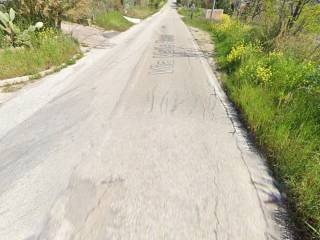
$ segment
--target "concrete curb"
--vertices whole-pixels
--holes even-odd
[[[68,61],[75,61],[79,59],[83,56],[83,53],[78,53],[74,55],[74,56],[64,63],[58,66],[55,66],[51,68],[40,72],[35,74],[18,77],[8,79],[0,80],[0,87],[4,87],[9,85],[23,83],[32,80],[36,79],[41,78],[48,75],[58,71],[71,64],[67,64]]]
[[[124,15],[123,16],[124,18],[130,22],[136,24],[140,24],[138,23],[142,22],[142,19],[129,17]],[[152,13],[151,17],[153,15]]]

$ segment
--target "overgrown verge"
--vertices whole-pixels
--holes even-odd
[[[179,9],[180,14],[185,15],[184,22],[212,33],[215,44],[215,57],[221,71],[225,73],[223,79],[223,84],[230,98],[241,111],[250,130],[255,134],[257,143],[265,150],[275,175],[282,185],[287,195],[287,201],[291,216],[297,228],[297,239],[320,239],[320,81],[319,54],[313,43],[312,35],[285,36],[272,47],[263,34],[260,28],[255,25],[242,23],[238,20],[225,15],[221,23],[209,23],[200,16],[199,10],[191,21],[189,12],[184,9]]]
[[[142,19],[146,18],[151,15],[157,12],[158,10],[158,8],[150,7],[146,7],[141,6],[137,7],[131,7],[127,9],[124,13],[125,15],[129,17]]]
[[[20,17],[16,18],[16,12],[11,7],[8,12],[0,11],[0,80],[3,79],[35,74],[51,67],[60,65],[73,57],[79,51],[78,43],[71,38],[62,34],[60,30],[50,27],[45,28],[43,22],[37,22],[35,25],[23,23]],[[17,19],[21,21],[16,22]]]
[[[103,28],[107,30],[124,31],[131,27],[133,24],[124,18],[120,12],[118,11],[106,11],[108,12],[104,12],[98,13],[95,19],[94,23],[98,26]]]
[[[134,6],[129,6],[125,9],[124,14],[129,17],[137,18],[142,19],[146,18],[155,13],[164,5],[166,1],[162,0],[157,0],[155,1],[151,1],[148,5]]]
[[[85,24],[94,24],[108,30],[124,31],[134,25],[122,16],[123,15],[134,18],[138,18],[142,19],[147,17],[153,14],[161,8],[165,2],[164,0],[154,0],[138,1],[104,0],[79,0],[74,6],[65,13],[64,18],[70,21]]]

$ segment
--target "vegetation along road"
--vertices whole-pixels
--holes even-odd
[[[307,88],[307,81],[299,89],[299,98],[295,94],[293,81],[289,91],[273,83],[273,76],[281,77],[285,69],[274,70],[273,66],[287,61],[285,50],[277,52],[270,41],[263,42],[256,32],[251,33],[258,25],[224,15],[218,23],[207,22],[202,16],[201,10],[196,10],[191,21],[188,8],[180,8],[178,13],[176,3],[170,0],[156,13],[150,17],[159,8],[134,8],[100,12],[85,23],[78,16],[87,13],[70,9],[68,15],[73,22],[89,25],[94,28],[98,25],[101,36],[105,34],[101,29],[123,31],[95,47],[74,64],[23,88],[0,106],[0,240],[45,240],[158,239],[187,240],[213,239],[218,240],[256,240],[316,238],[319,224],[318,206],[319,160],[319,138],[307,138],[312,156],[296,151],[289,156],[282,149],[302,149],[305,143],[299,134],[294,135],[302,142],[289,141],[295,127],[282,124],[291,113],[290,119],[299,125],[303,122],[286,108],[294,105],[296,111],[304,109],[301,98],[308,95],[305,101],[319,102],[318,85]],[[5,29],[0,57],[0,79],[36,73],[51,66],[64,62],[80,50],[78,42],[60,31],[62,16],[51,18],[53,28],[48,28],[38,18],[32,19],[33,25],[25,31],[8,34],[11,25]],[[215,52],[223,86],[238,109],[229,101],[207,58],[213,53],[200,50],[186,23],[213,34],[216,45]],[[312,78],[318,74],[316,50],[305,65],[288,61],[285,65],[304,70],[303,75]],[[319,123],[316,117],[320,110],[315,108],[313,113],[304,113],[306,130],[319,133]],[[6,63],[5,59],[13,60],[15,54],[21,54],[23,60],[33,55],[33,64],[28,68],[28,61],[15,59],[21,66],[16,68]],[[257,142],[265,151],[266,160],[248,137],[250,131],[255,135]],[[123,14],[144,19],[136,25],[123,18]],[[309,164],[296,170],[297,161],[290,161],[293,155]],[[241,111],[248,129],[243,128],[237,110]],[[298,177],[313,187],[296,185]],[[303,232],[296,231],[291,225],[302,226],[305,222]],[[302,200],[301,193],[308,194],[311,203]],[[309,167],[308,181],[301,177]],[[280,31],[289,44],[290,36]],[[18,17],[21,30],[26,24]],[[286,142],[280,133],[287,133]],[[288,221],[295,218],[294,210],[299,220]],[[281,184],[275,184],[274,175]],[[51,56],[55,56],[54,62],[50,62]],[[277,34],[278,48],[281,43]],[[196,2],[198,8],[203,3]],[[66,47],[58,51],[60,45]]]

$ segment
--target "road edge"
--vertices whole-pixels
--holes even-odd
[[[236,109],[223,89],[222,82],[216,77],[214,66],[215,62],[213,57],[210,57],[211,63],[205,58],[201,57],[200,60],[208,78],[208,84],[213,88],[216,95],[225,110],[228,117],[234,129],[234,135],[236,139],[237,146],[241,154],[241,159],[246,167],[252,184],[256,191],[260,203],[261,209],[264,215],[268,232],[265,233],[267,239],[279,239],[274,234],[281,236],[281,239],[292,240],[293,238],[288,221],[288,216],[282,196],[277,183],[273,177],[268,165],[267,160],[254,144],[249,137],[250,133],[246,129],[240,118]],[[184,24],[191,36],[193,44],[195,49],[202,51],[190,29],[191,26],[189,26],[182,20],[179,14],[181,20]],[[266,185],[262,188],[257,185],[261,183]],[[201,29],[196,28],[197,30],[202,31]]]

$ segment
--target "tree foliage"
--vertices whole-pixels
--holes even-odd
[[[21,21],[28,23],[36,21],[43,21],[50,25],[55,26],[59,28],[64,15],[67,11],[73,8],[76,8],[81,1],[75,0],[13,0],[8,3],[8,7],[12,7],[16,9]]]

